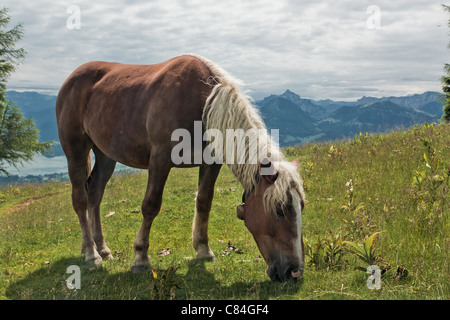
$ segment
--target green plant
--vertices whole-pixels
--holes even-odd
[[[328,236],[322,238],[319,234],[315,243],[310,242],[304,236],[303,240],[305,245],[305,254],[309,259],[309,265],[313,266],[317,269],[336,269],[342,267],[343,262],[342,258],[345,253],[343,245],[345,237],[346,236],[342,236],[341,232],[334,233],[330,229]]]
[[[354,237],[360,235],[364,235],[368,230],[372,229],[376,226],[371,223],[369,217],[365,214],[364,210],[364,205],[355,201],[356,198],[354,190],[353,180],[351,178],[346,184],[346,191],[347,203],[340,206],[340,209],[345,211],[349,217],[341,219],[345,224],[349,233]]]
[[[339,154],[339,152],[337,148],[332,144],[331,144],[328,150],[328,156],[333,159],[334,158],[338,156]]]
[[[303,239],[305,254],[305,256],[309,258],[309,263],[308,261],[309,266],[313,266],[318,269],[319,269],[323,268],[325,259],[324,258],[324,252],[322,240],[318,234],[317,239],[315,243],[314,243],[309,240],[303,235]]]
[[[447,218],[448,214],[446,209],[448,209],[448,203],[447,195],[450,185],[450,166],[444,167],[440,161],[438,152],[434,146],[432,140],[422,136],[421,140],[426,150],[423,155],[425,163],[423,170],[417,170],[413,173],[412,186],[415,192],[417,210],[420,216],[420,220],[418,225],[419,229],[429,232],[437,230],[442,225],[443,220]]]
[[[20,198],[21,194],[21,191],[19,187],[10,185],[8,189],[5,188],[4,190],[0,192],[0,203],[8,201],[12,199],[15,199]]]
[[[178,270],[178,266],[171,265],[166,269],[157,271],[153,269],[151,270],[152,274],[152,278],[153,280],[151,285],[152,293],[152,297],[157,300],[169,298],[169,299],[173,299],[175,296],[175,289],[180,288],[176,280],[176,271]]]
[[[379,266],[383,273],[391,268],[390,264],[376,253],[375,240],[376,236],[381,232],[376,232],[366,238],[363,244],[360,244],[356,242],[348,241],[344,241],[344,244],[348,245],[353,250],[349,252],[351,252],[362,262],[363,262],[365,266],[358,266],[354,269],[357,269],[366,272],[368,266],[375,265]]]
[[[364,143],[368,140],[369,134],[368,132],[363,132],[365,133],[360,132],[360,133],[355,135],[353,140],[349,143],[353,145],[357,145],[366,144]]]
[[[325,259],[326,263],[329,268],[338,268],[342,266],[342,258],[345,253],[345,251],[343,243],[345,238],[340,231],[334,234],[332,231],[329,231],[329,236],[323,240],[323,245],[325,252]]]
[[[290,146],[289,146],[285,148],[284,152],[287,156],[291,156],[295,154],[296,149]]]
[[[302,172],[303,176],[310,177],[313,175],[314,169],[314,163],[310,161],[306,161],[304,164],[304,166]]]
[[[302,163],[302,167],[300,171],[302,174],[302,179],[304,191],[307,192],[310,190],[309,184],[306,180],[310,181],[312,179],[309,179],[313,176],[314,170],[314,163],[310,161],[304,161],[306,162]]]

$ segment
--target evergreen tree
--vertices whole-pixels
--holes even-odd
[[[442,88],[445,95],[445,104],[443,109],[444,113],[445,114],[441,117],[448,122],[450,121],[450,64],[445,64],[445,73],[446,75],[441,78],[441,81],[443,86]],[[446,11],[450,12],[450,6],[444,5],[442,5]],[[448,26],[450,27],[450,20],[449,18]],[[450,49],[450,42],[448,46]]]
[[[441,80],[443,84],[443,91],[445,95],[445,102],[443,110],[444,114],[443,113],[442,119],[446,120],[448,123],[450,120],[450,64],[446,64],[445,66],[446,76],[443,76]]]
[[[27,119],[20,110],[19,108],[7,100],[6,89],[6,82],[10,75],[15,71],[18,64],[23,61],[26,51],[22,48],[16,48],[16,42],[20,40],[23,35],[23,26],[19,24],[9,30],[7,28],[10,21],[10,17],[7,13],[7,9],[3,8],[0,12],[0,174],[9,174],[4,167],[5,163],[16,167],[24,161],[28,161],[32,159],[35,154],[44,152],[51,148],[51,143],[47,142],[39,143],[39,132],[31,118]]]

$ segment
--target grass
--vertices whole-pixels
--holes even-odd
[[[415,171],[428,172],[423,154],[428,150],[423,141],[426,137],[431,143],[441,163],[430,179],[438,175],[443,177],[450,163],[450,126],[443,124],[436,126],[427,125],[384,135],[358,135],[353,140],[286,148],[286,154],[291,159],[298,157],[307,195],[307,204],[303,214],[304,234],[312,248],[321,254],[317,263],[308,255],[304,277],[300,282],[272,283],[265,274],[265,264],[251,235],[236,217],[236,205],[241,201],[242,187],[225,165],[218,179],[209,225],[210,245],[216,256],[216,262],[196,261],[191,242],[191,233],[198,169],[173,169],[166,184],[162,208],[151,229],[149,254],[156,273],[132,274],[129,269],[134,257],[133,242],[141,223],[141,214],[133,212],[141,206],[147,178],[146,172],[115,174],[107,186],[101,208],[105,239],[115,258],[104,262],[100,268],[92,270],[84,264],[80,251],[81,233],[77,218],[71,206],[70,185],[66,183],[12,186],[0,190],[0,299],[235,299],[449,299],[449,225],[448,221],[449,205],[448,180],[438,185],[425,185],[419,190],[412,184]],[[380,290],[369,290],[366,284],[369,274],[356,269],[362,263],[350,250],[332,247],[347,241],[362,244],[375,232],[379,232],[373,242],[372,249],[380,261],[388,262],[391,267],[382,277]],[[71,264],[81,267],[81,290],[68,290],[65,280],[71,275],[65,272]],[[397,275],[399,267],[407,270],[407,275]],[[170,249],[170,254],[159,256],[163,249]],[[229,249],[229,243],[243,252]],[[167,274],[169,270],[176,270],[174,277]],[[339,251],[339,258],[329,259]]]

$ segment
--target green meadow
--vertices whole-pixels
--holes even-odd
[[[107,186],[101,208],[105,239],[114,256],[113,260],[104,261],[100,267],[87,266],[81,253],[81,230],[71,204],[71,188],[69,183],[13,185],[0,189],[0,299],[183,299],[195,300],[212,299],[280,299],[284,300],[311,299],[449,299],[449,214],[450,128],[448,124],[426,125],[404,131],[400,130],[386,134],[359,134],[349,140],[289,147],[283,151],[289,159],[298,159],[307,199],[303,217],[303,228],[307,267],[301,280],[282,283],[271,282],[265,273],[266,266],[252,237],[242,222],[236,218],[236,205],[241,202],[242,188],[229,169],[224,165],[216,185],[209,226],[210,245],[216,256],[215,262],[197,261],[192,244],[191,232],[198,178],[198,169],[173,169],[166,184],[162,208],[152,227],[149,253],[154,270],[140,274],[131,274],[130,267],[134,257],[133,242],[142,221],[140,210],[147,179],[147,172],[123,173],[114,175]],[[72,275],[66,270],[73,265],[80,267],[80,289],[69,289],[66,280]],[[367,267],[377,265],[378,273],[368,274]]]

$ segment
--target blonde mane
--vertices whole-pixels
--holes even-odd
[[[278,173],[275,183],[268,188],[264,195],[264,204],[266,211],[275,212],[278,205],[284,207],[288,200],[287,192],[292,189],[296,190],[303,201],[304,195],[301,180],[295,165],[285,159],[278,146],[269,135],[258,111],[251,103],[249,98],[240,90],[240,82],[234,78],[227,72],[208,59],[197,55],[189,54],[203,62],[211,71],[214,77],[204,81],[213,88],[205,103],[202,118],[206,130],[215,128],[221,132],[225,138],[227,129],[241,129],[245,132],[249,132],[249,141],[253,141],[251,135],[257,135],[257,144],[245,143],[245,152],[246,156],[244,164],[238,164],[236,160],[231,163],[226,162],[230,169],[240,182],[246,193],[250,193],[258,182],[260,157],[256,164],[249,160],[250,154],[269,155]],[[227,143],[234,143],[234,139],[225,139],[219,145],[225,150]],[[214,139],[210,144],[218,143]]]

